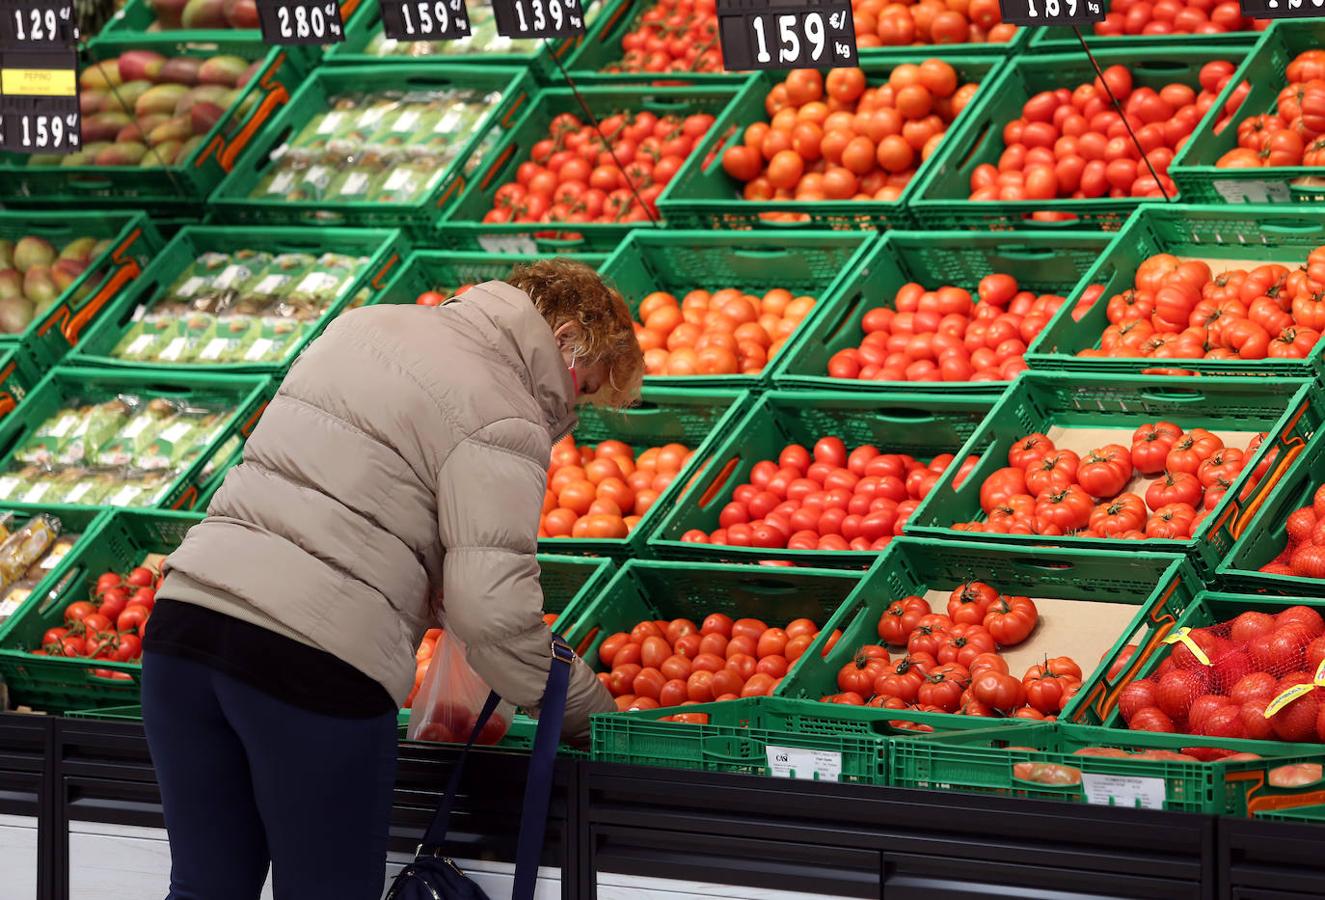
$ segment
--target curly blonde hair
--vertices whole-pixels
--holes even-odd
[[[575,355],[589,364],[604,361],[609,372],[604,384],[590,400],[596,404],[618,407],[628,406],[638,401],[644,370],[643,354],[636,337],[629,309],[619,292],[605,282],[595,270],[581,263],[563,258],[554,257],[516,266],[505,281],[526,293],[554,331],[567,322],[577,323],[583,335],[582,343],[575,349]]]

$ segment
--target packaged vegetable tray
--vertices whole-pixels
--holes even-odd
[[[156,367],[170,371],[280,371],[344,309],[369,302],[398,257],[401,235],[394,230],[189,226],[174,237],[135,284],[119,298],[76,352],[75,364],[124,368]]]
[[[682,489],[701,473],[717,447],[740,419],[750,402],[748,393],[728,390],[681,390],[645,388],[639,404],[626,409],[614,410],[585,405],[578,408],[579,421],[572,435],[579,447],[592,447],[605,440],[622,441],[631,447],[637,457],[646,450],[674,443],[684,444],[694,454],[643,515],[634,529],[624,538],[542,537],[539,541],[540,550],[547,553],[604,555],[620,558],[639,556],[645,550],[647,538],[675,502]]]
[[[758,297],[775,288],[815,298],[814,306],[793,335],[819,322],[823,310],[836,302],[842,281],[857,272],[871,240],[865,235],[839,232],[794,232],[772,238],[765,233],[667,230],[663,231],[641,230],[631,233],[602,267],[603,276],[623,294],[635,320],[640,322],[640,302],[654,292],[667,291],[679,300],[692,290],[716,291],[733,288]],[[789,351],[792,337],[759,374],[647,375],[645,384],[672,387],[752,388],[766,383],[775,361]]]
[[[792,230],[802,228],[870,231],[881,228],[906,228],[916,221],[909,208],[918,186],[935,166],[941,150],[922,163],[897,200],[747,201],[742,198],[742,185],[723,170],[722,159],[725,149],[742,144],[747,126],[770,119],[764,103],[770,91],[786,77],[781,72],[762,72],[752,76],[659,199],[659,208],[670,226],[679,228]],[[974,98],[951,123],[938,146],[945,147],[961,133],[961,125],[977,113],[1004,65],[997,56],[954,56],[936,47],[933,52],[860,63],[870,86],[884,85],[893,69],[905,62],[917,64],[936,56],[955,68],[960,83],[980,83]]]
[[[906,657],[907,648],[895,643],[896,630],[885,631],[882,623],[894,602],[916,596],[926,601],[935,614],[947,614],[950,597],[971,581],[991,586],[1003,596],[1030,598],[1038,615],[1029,633],[1019,641],[997,649],[1012,676],[1020,680],[1030,667],[1063,656],[1077,663],[1084,677],[1083,688],[1060,709],[1064,720],[1071,717],[1094,673],[1107,671],[1121,646],[1136,635],[1159,607],[1181,614],[1202,587],[1193,568],[1179,556],[1156,553],[1108,555],[1092,551],[1038,548],[1012,549],[992,544],[960,543],[905,537],[893,541],[850,599],[842,605],[779,688],[778,695],[830,707],[837,703],[820,703],[821,698],[836,696],[843,691],[838,672],[853,662],[863,647],[884,646],[896,662]],[[977,721],[988,725],[1029,721],[930,712],[930,721]],[[858,707],[862,718],[888,721],[903,709]],[[1010,623],[1008,630],[987,629],[997,638],[1016,638]],[[826,653],[827,636],[840,630],[841,635]],[[1041,716],[1061,713],[1039,709]]]
[[[8,332],[0,336],[0,349],[7,348],[20,358],[31,379],[64,358],[90,328],[102,318],[115,298],[147,267],[162,244],[156,227],[142,213],[51,211],[0,211],[0,270],[10,270],[11,286],[18,293],[0,301],[0,325]]]
[[[1284,802],[1284,790],[1275,784],[1282,774],[1297,777],[1299,766],[1321,756],[1292,746],[1268,747],[1263,742],[1137,732],[1124,734],[1097,727],[1036,723],[1028,727],[1007,726],[894,740],[889,746],[889,780],[894,786],[997,794],[1023,798],[1246,817],[1260,808]],[[1203,762],[1191,754],[1206,756],[1214,749],[1254,754],[1261,758]]]
[[[1259,497],[1268,491],[1322,418],[1314,384],[1305,380],[1216,377],[1179,380],[1165,377],[1026,372],[1016,381],[957,455],[961,458],[975,454],[981,459],[958,486],[954,486],[955,467],[948,469],[907,522],[907,535],[989,541],[1025,547],[1043,545],[1126,553],[1134,550],[1186,554],[1202,574],[1209,574],[1233,545],[1231,526],[1243,510],[1259,505]],[[1258,434],[1267,434],[1242,460],[1243,466],[1212,510],[1194,526],[1191,537],[1130,540],[1089,536],[1086,532],[1055,536],[963,530],[953,525],[987,521],[981,506],[981,489],[988,477],[1009,466],[1010,452],[1038,433],[1047,436],[1058,449],[1073,450],[1084,458],[1092,449],[1111,444],[1131,445],[1134,432],[1143,424],[1167,421],[1182,429],[1205,428],[1233,448],[1251,447]],[[1145,494],[1151,479],[1130,477],[1123,490]]]
[[[194,374],[185,379],[152,372],[70,367],[57,367],[30,393],[18,411],[0,422],[0,502],[21,506],[55,503],[74,506],[192,508],[213,467],[234,454],[233,445],[249,435],[276,386],[267,376]]]
[[[147,150],[139,156],[148,164],[97,165],[89,157],[88,140],[77,153],[64,156],[0,154],[0,200],[13,207],[72,208],[122,206],[125,201],[177,210],[186,207],[195,215],[197,206],[244,157],[254,138],[286,103],[307,70],[304,56],[231,36],[199,45],[167,35],[135,36],[131,38],[103,38],[87,51],[90,65],[80,71],[81,101],[86,109],[94,96],[111,96],[97,87],[108,79],[93,63],[104,63],[118,73],[117,60],[127,53],[135,61],[128,74],[139,78],[131,83],[146,87],[142,74],[159,65],[164,73],[168,58],[180,57],[204,61],[222,56],[226,61],[217,65],[227,79],[248,77],[242,86],[228,90],[224,81],[202,107],[210,115],[212,102],[221,110],[213,124],[200,131],[209,119],[201,113],[190,122],[192,137],[180,145],[170,165],[157,165],[158,156]],[[156,93],[143,109],[157,109],[177,94],[176,109],[189,91],[170,88]],[[132,95],[119,94],[119,103],[137,106],[144,93],[135,89]],[[97,114],[83,115],[83,132],[98,126]],[[129,125],[128,115],[105,124],[109,127]]]
[[[927,229],[999,230],[1042,227],[1117,230],[1143,200],[1135,197],[1004,201],[970,201],[972,171],[982,164],[997,164],[1004,149],[1003,130],[1007,123],[1021,116],[1025,102],[1040,92],[1064,88],[1070,90],[1097,77],[1089,59],[1082,53],[1065,53],[1023,56],[1006,64],[988,91],[981,92],[955,131],[945,140],[912,190],[911,214]],[[1093,51],[1101,67],[1124,64],[1132,73],[1134,85],[1158,88],[1177,81],[1199,89],[1198,74],[1204,64],[1217,60],[1240,61],[1238,47],[1199,44],[1166,51],[1162,60],[1143,49],[1127,48]],[[1208,112],[1205,121],[1215,118],[1215,112]],[[1218,101],[1211,110],[1223,109]]]
[[[1325,344],[1317,343],[1303,358],[1225,359],[1158,359],[1151,357],[1080,356],[1081,351],[1099,349],[1104,330],[1109,326],[1108,310],[1110,298],[1132,289],[1139,265],[1157,254],[1172,254],[1180,260],[1198,260],[1207,263],[1216,279],[1228,269],[1250,270],[1276,262],[1291,270],[1306,265],[1308,254],[1325,243],[1325,224],[1293,207],[1174,204],[1152,204],[1138,209],[1085,275],[1068,306],[1073,307],[1087,285],[1101,285],[1104,293],[1075,320],[1065,308],[1054,318],[1028,350],[1026,358],[1033,369],[1104,373],[1134,373],[1167,368],[1204,375],[1271,376],[1295,378],[1318,377],[1325,369]]]
[[[553,87],[542,90],[532,104],[521,108],[521,115],[494,150],[486,155],[483,167],[442,222],[438,238],[456,249],[471,250],[480,249],[499,254],[593,253],[610,252],[634,229],[654,227],[651,222],[504,222],[485,222],[484,217],[494,209],[499,188],[516,179],[520,164],[530,160],[534,147],[548,138],[553,120],[561,115],[584,116],[583,101],[599,121],[617,114],[648,112],[660,117],[670,115],[683,117],[703,113],[719,116],[737,94],[733,85],[709,85],[694,87],[621,86],[587,86],[577,92],[567,88]],[[702,138],[691,157],[704,152]]]
[[[34,655],[47,629],[63,625],[65,607],[73,601],[89,599],[99,575],[106,572],[125,572],[173,552],[190,527],[203,519],[198,513],[124,510],[106,513],[75,547],[0,634],[0,672],[15,701],[53,712],[138,703],[141,672],[141,662]]]
[[[995,272],[1014,276],[1020,289],[1072,298],[1073,290],[1110,242],[1104,235],[1028,231],[1009,234],[973,234],[968,232],[890,231],[876,243],[835,294],[789,344],[771,373],[776,388],[875,392],[882,390],[917,392],[961,390],[974,393],[1004,391],[1007,381],[886,381],[829,377],[829,362],[838,352],[861,345],[865,315],[875,308],[895,309],[894,297],[903,285],[912,281],[931,291],[949,284],[966,290],[975,298],[981,279]],[[1071,302],[1064,304],[1065,314],[1071,316]]]
[[[531,263],[542,257],[535,255],[513,255],[496,257],[485,251],[458,251],[421,249],[408,252],[390,272],[381,289],[370,299],[369,304],[416,304],[424,294],[441,295],[427,299],[439,302],[455,295],[457,289],[467,285],[505,279],[516,265]],[[604,254],[573,254],[566,257],[598,269],[608,257]]]
[[[67,576],[70,566],[64,562],[75,546],[98,531],[107,512],[98,508],[63,506],[45,506],[31,509],[0,509],[0,525],[4,536],[0,540],[0,642],[19,613],[36,604]]]
[[[682,537],[694,529],[709,533],[720,526],[720,512],[732,498],[736,486],[749,482],[752,469],[762,460],[776,460],[787,445],[797,443],[809,448],[825,436],[841,437],[848,451],[872,443],[883,453],[911,454],[924,464],[941,454],[956,453],[980,427],[991,407],[992,397],[966,394],[891,394],[879,396],[811,391],[772,391],[762,395],[717,445],[696,478],[687,484],[650,538],[650,550],[658,555],[688,560],[791,561],[798,565],[866,568],[877,558],[872,552],[744,547],[690,542]]]
[[[1183,201],[1205,203],[1251,203],[1260,204],[1297,202],[1318,203],[1325,198],[1321,168],[1304,165],[1277,167],[1219,168],[1215,164],[1224,154],[1238,147],[1238,124],[1256,115],[1278,112],[1279,94],[1288,87],[1286,69],[1298,54],[1319,49],[1325,41],[1325,23],[1318,19],[1275,21],[1246,56],[1219,102],[1230,96],[1234,86],[1244,80],[1252,86],[1229,125],[1216,134],[1211,118],[1203,121],[1173,160],[1171,171],[1180,188]]]
[[[534,92],[532,78],[517,69],[420,63],[319,68],[303,85],[288,106],[254,144],[251,155],[219,187],[211,199],[218,218],[231,223],[386,226],[428,229],[460,194],[483,160],[493,156],[518,114],[526,108]]]

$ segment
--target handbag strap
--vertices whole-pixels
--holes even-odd
[[[552,635],[552,659],[530,758],[517,845],[513,900],[528,900],[533,897],[545,833],[556,755],[560,740],[570,677],[575,658],[574,652],[562,638]],[[478,736],[500,702],[500,697],[492,691],[477,719],[473,730],[451,774],[444,797],[426,831],[417,855],[437,855],[446,836],[466,760]]]

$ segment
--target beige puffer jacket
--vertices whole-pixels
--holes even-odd
[[[388,304],[341,315],[294,364],[245,447],[242,464],[230,471],[201,522],[167,561],[166,568],[252,608],[379,681],[400,704],[413,688],[415,647],[432,620],[430,599],[443,594],[445,626],[467,644],[471,666],[506,700],[536,712],[551,662],[549,630],[541,619],[543,599],[535,553],[551,445],[575,425],[573,384],[550,328],[524,292],[502,282],[487,282],[439,308]],[[564,734],[583,738],[590,713],[613,710],[612,700],[583,661],[576,661],[569,692]]]

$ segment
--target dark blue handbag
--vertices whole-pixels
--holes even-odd
[[[556,752],[560,741],[568,684],[575,653],[561,638],[554,636],[552,661],[530,758],[516,853],[516,863],[512,900],[531,900],[534,894],[548,811]],[[441,854],[465,761],[478,735],[501,699],[494,693],[489,696],[450,778],[445,796],[423,836],[414,860],[398,874],[384,900],[489,900],[485,892],[452,861]]]

